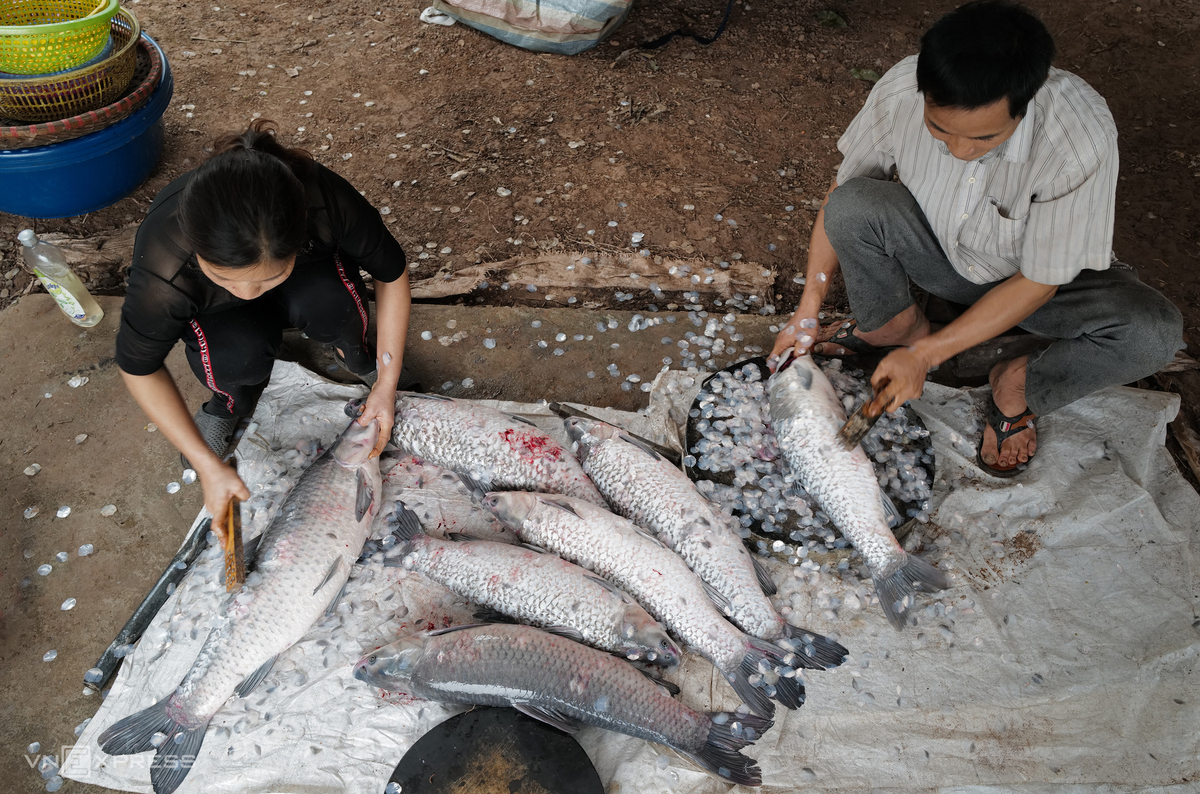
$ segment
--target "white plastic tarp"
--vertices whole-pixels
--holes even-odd
[[[765,791],[832,790],[1083,792],[1153,790],[1195,791],[1200,775],[1200,532],[1200,499],[1177,472],[1162,444],[1179,404],[1174,395],[1121,388],[1108,389],[1039,420],[1039,453],[1029,471],[1008,482],[980,476],[973,463],[979,394],[930,385],[916,407],[933,433],[938,469],[933,524],[918,530],[927,555],[951,575],[953,588],[940,600],[929,599],[916,627],[894,632],[857,583],[772,562],[780,590],[777,603],[795,624],[838,637],[853,655],[841,668],[807,676],[808,701],[797,713],[779,709],[776,726],[747,750],[762,766]],[[316,624],[248,699],[231,699],[212,722],[200,754],[179,792],[381,792],[395,764],[417,737],[459,709],[378,692],[352,678],[350,665],[362,653],[416,629],[470,620],[465,601],[415,575],[369,562],[357,568],[336,615]],[[222,596],[219,553],[211,550],[195,565],[130,657],[62,770],[65,777],[124,790],[147,793],[150,754],[109,758],[98,750],[95,737],[108,725],[170,693],[190,667]],[[265,526],[274,473],[287,450],[314,437],[327,444],[345,425],[342,403],[362,389],[331,384],[293,364],[279,363],[256,413],[257,434],[239,447],[240,470],[252,491],[264,494],[246,525],[251,535]],[[679,758],[659,759],[664,749],[618,734],[588,728],[578,737],[610,792],[706,794],[733,790]],[[734,708],[738,701],[709,663],[691,655],[672,677],[686,703],[701,710]],[[650,438],[677,446],[663,399],[657,399],[649,416],[591,409]],[[561,425],[543,406],[491,403],[529,416],[561,437]]]

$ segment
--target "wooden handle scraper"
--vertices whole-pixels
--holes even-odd
[[[235,497],[231,497],[227,510],[225,545],[225,580],[227,593],[239,590],[242,586],[246,577],[240,510],[240,500]],[[230,458],[229,464],[236,469],[236,459]]]

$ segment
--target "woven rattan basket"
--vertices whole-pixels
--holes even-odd
[[[104,129],[128,117],[146,104],[157,89],[163,73],[163,63],[156,48],[143,35],[137,45],[137,68],[127,91],[115,101],[102,108],[64,119],[36,124],[18,124],[0,117],[0,150],[23,149],[67,141]]]
[[[131,82],[137,63],[137,44],[140,34],[140,25],[130,11],[122,9],[111,19],[110,28],[114,46],[112,55],[95,64],[60,74],[30,78],[0,79],[0,117],[26,122],[40,122],[60,120],[103,107],[112,102],[124,92]]]
[[[119,11],[119,0],[0,0],[0,71],[24,75],[43,75],[77,68],[98,55],[108,42],[110,21]]]

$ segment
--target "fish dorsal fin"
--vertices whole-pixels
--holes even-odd
[[[361,522],[375,502],[376,496],[374,487],[364,470],[360,467],[356,470],[357,488],[355,503],[355,509],[356,521]]]
[[[762,561],[754,555],[750,554],[750,558],[754,566],[755,572],[760,586],[764,593],[769,596],[777,594],[777,588],[770,573],[766,568]]]
[[[580,730],[582,725],[565,713],[549,707],[541,707],[526,703],[514,703],[513,708],[537,720],[544,722],[569,734],[574,735]]]
[[[632,445],[646,453],[656,460],[663,460],[662,456],[645,442],[638,438],[625,432],[621,432],[617,435],[620,439]]]
[[[549,633],[582,643],[584,642],[584,636],[579,630],[570,626],[557,625],[544,627],[543,630]]]
[[[423,533],[423,528],[417,515],[405,505],[403,501],[397,500],[396,509],[394,513],[396,528],[391,531],[401,543],[409,541]]]
[[[574,506],[556,497],[545,495],[539,495],[538,500],[571,514],[579,518],[582,518],[577,511]]]
[[[514,414],[507,414],[506,416],[515,421],[521,423],[528,425],[537,429],[537,425],[532,421],[524,417]]]
[[[702,581],[701,583],[710,600],[719,610],[728,615],[732,613],[732,604],[729,599],[714,588],[711,584]]]

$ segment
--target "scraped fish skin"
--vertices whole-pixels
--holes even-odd
[[[417,534],[395,555],[406,569],[421,573],[471,601],[539,627],[564,627],[578,631],[580,641],[606,651],[667,666],[679,664],[680,652],[663,627],[633,599],[586,570],[555,555],[486,541],[452,542]]]
[[[904,627],[915,589],[934,591],[947,588],[946,576],[918,556],[906,554],[889,528],[876,472],[860,445],[849,451],[835,436],[846,421],[845,412],[829,381],[810,356],[801,356],[772,376],[768,384],[771,424],[790,470],[863,557],[875,583],[883,610],[895,627]]]
[[[569,450],[535,426],[491,408],[442,396],[398,393],[393,439],[397,446],[427,461],[475,479],[487,489],[511,489],[563,494],[604,506],[604,500]]]
[[[716,725],[710,715],[695,711],[675,700],[629,664],[610,655],[527,626],[486,625],[419,634],[401,640],[361,659],[355,666],[355,677],[383,689],[404,691],[421,698],[447,702],[516,707],[540,719],[570,729],[584,723],[672,747],[730,782],[758,785],[762,778],[754,761],[739,752],[754,736],[733,736],[726,725]],[[770,727],[770,721],[750,717],[723,715],[730,722],[741,719],[757,736]]]
[[[759,688],[763,671],[772,676],[784,657],[795,657],[785,650],[746,635],[728,621],[714,605],[700,580],[679,556],[627,520],[581,500],[540,494],[507,492],[487,494],[483,504],[516,530],[523,540],[554,552],[566,559],[601,575],[637,599],[655,617],[667,625],[679,638],[710,660],[721,672],[742,699],[758,714],[770,718],[774,708],[768,699],[776,694],[775,686]],[[797,679],[778,678],[779,701],[794,709],[803,702],[803,687]]]
[[[446,540],[451,533],[477,539],[518,545],[521,541],[513,531],[480,506],[457,474],[414,455],[402,454],[385,455],[381,467],[384,507],[379,519],[394,527],[397,508],[403,505],[417,515],[425,534]]]
[[[823,669],[839,665],[848,649],[820,635],[790,625],[778,614],[765,592],[753,559],[726,516],[698,492],[686,474],[612,425],[592,419],[573,417],[566,420],[568,431],[576,443],[583,468],[616,512],[657,534],[702,579],[730,602],[730,617],[742,629],[755,637],[797,647],[802,666]]]
[[[377,458],[367,458],[379,434],[377,421],[363,427],[353,421],[336,443],[303,473],[260,540],[255,562],[256,584],[248,583],[228,598],[190,670],[174,692],[154,706],[117,722],[100,736],[101,749],[110,754],[126,754],[152,749],[151,737],[157,732],[167,734],[152,768],[152,781],[157,794],[173,791],[191,767],[178,765],[178,756],[195,755],[209,720],[228,700],[240,683],[264,664],[299,640],[340,592],[368,536],[382,489]],[[359,519],[360,481],[376,498]]]
[[[697,575],[729,600],[732,606],[731,618],[745,631],[762,639],[777,640],[787,636],[786,622],[777,613],[763,592],[752,560],[740,537],[729,527],[728,523],[697,490],[685,474],[669,462],[622,438],[619,429],[601,422],[573,417],[567,421],[569,431],[579,445],[579,457],[586,472],[617,513],[652,531],[682,558]]]

